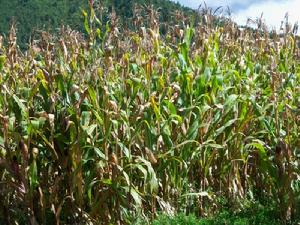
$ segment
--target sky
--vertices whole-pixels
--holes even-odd
[[[224,7],[229,6],[232,11],[232,16],[235,21],[241,25],[245,25],[248,18],[257,19],[263,12],[263,18],[269,27],[279,29],[281,22],[287,12],[289,16],[289,21],[293,24],[298,20],[300,24],[300,0],[206,0],[206,5],[214,8],[220,6]],[[193,8],[197,8],[202,3],[203,5],[203,0],[172,0],[180,3],[183,5]]]

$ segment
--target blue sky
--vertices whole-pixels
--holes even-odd
[[[263,17],[270,28],[272,27],[279,28],[280,24],[286,13],[290,14],[289,15],[289,21],[294,24],[296,21],[300,21],[300,0],[206,0],[206,5],[213,7],[224,6],[224,7],[228,6],[232,9],[233,13],[233,19],[240,24],[245,24],[248,17],[254,19],[258,17],[263,13]],[[197,8],[204,0],[172,0],[180,3],[183,5],[193,8]]]

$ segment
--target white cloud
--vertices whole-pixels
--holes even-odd
[[[261,13],[263,13],[263,17],[268,25],[268,26],[273,27],[279,28],[282,20],[287,12],[289,16],[289,20],[291,23],[295,23],[296,21],[300,21],[299,8],[300,10],[300,1],[298,0],[289,0],[277,2],[275,1],[268,0],[263,2],[254,4],[243,10],[238,11],[234,16],[234,20],[235,20],[240,24],[246,24],[246,22],[247,18],[251,18],[254,19],[260,17]]]
[[[299,12],[300,8],[300,0],[206,0],[207,5],[211,7],[215,7],[222,6],[224,7],[229,6],[233,11],[233,19],[242,25],[245,25],[248,18],[257,19],[263,12],[263,17],[266,23],[270,27],[275,27],[278,29],[286,13],[290,14],[289,15],[289,21],[294,24],[296,21],[300,21],[300,16]],[[172,0],[176,2],[177,1],[186,6],[193,8],[198,8],[199,5],[205,1],[202,0]]]

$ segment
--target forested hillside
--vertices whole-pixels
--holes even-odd
[[[17,24],[19,44],[23,47],[28,42],[29,38],[38,29],[54,31],[62,25],[67,25],[74,29],[81,30],[83,26],[82,17],[82,9],[88,9],[89,0],[40,0],[0,0],[0,13],[1,17],[0,24],[0,34],[7,34],[9,27],[13,21]],[[143,7],[151,5],[163,12],[160,17],[162,21],[167,21],[171,19],[171,13],[177,10],[181,10],[183,12],[188,12],[188,9],[181,6],[168,0],[106,0],[104,1],[93,1],[93,3],[99,7],[97,8],[105,8],[103,16],[107,17],[103,20],[108,20],[109,13],[114,9],[120,19],[119,23],[126,23],[133,15],[133,10],[136,5]]]

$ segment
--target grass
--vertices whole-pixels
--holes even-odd
[[[151,223],[154,225],[209,225],[279,225],[283,224],[280,221],[276,220],[271,217],[265,217],[267,216],[262,214],[260,215],[255,217],[252,215],[242,216],[236,215],[232,215],[228,213],[222,213],[214,217],[207,219],[199,219],[196,217],[191,215],[187,216],[183,215],[179,215],[175,217],[161,216],[160,216],[155,220]]]
[[[286,223],[280,219],[280,212],[276,206],[268,204],[264,205],[257,202],[248,202],[250,201],[242,203],[245,206],[235,210],[231,208],[227,208],[224,204],[223,208],[219,212],[212,216],[198,217],[193,214],[189,214],[187,215],[183,213],[176,214],[175,216],[171,216],[166,214],[159,214],[152,222],[148,221],[149,224],[156,225],[220,225],[280,225]],[[138,221],[135,225],[142,224],[147,224],[147,221]],[[294,222],[289,224],[297,224],[297,221]]]

